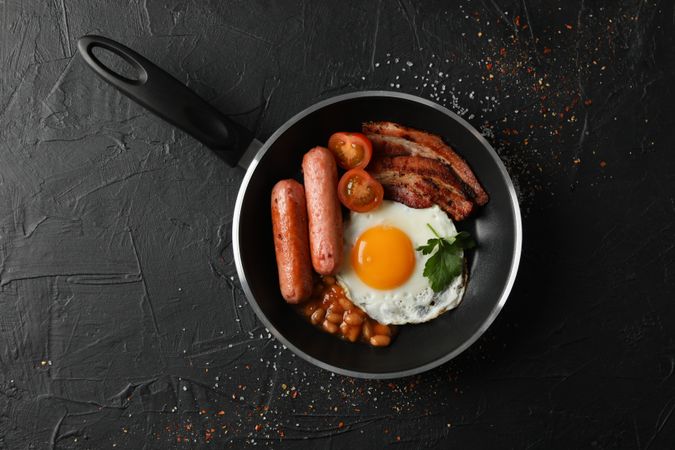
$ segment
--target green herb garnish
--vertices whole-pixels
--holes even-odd
[[[440,292],[444,290],[449,286],[453,279],[462,274],[464,265],[462,254],[462,250],[469,249],[475,247],[475,241],[471,238],[470,234],[464,231],[460,232],[453,236],[444,238],[440,236],[430,224],[427,224],[436,237],[428,240],[426,245],[419,246],[416,250],[421,251],[423,255],[428,255],[437,250],[427,261],[424,268],[423,275],[428,278],[433,292]]]

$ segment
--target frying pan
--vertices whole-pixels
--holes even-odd
[[[285,345],[302,358],[322,368],[345,375],[366,378],[395,378],[420,373],[438,366],[460,354],[481,336],[500,312],[514,283],[521,253],[522,231],[519,205],[513,185],[505,168],[494,150],[481,134],[462,118],[445,108],[428,100],[399,92],[363,91],[329,98],[304,109],[281,126],[264,144],[256,140],[251,132],[233,122],[177,80],[136,52],[108,38],[88,34],[79,40],[78,48],[86,63],[101,77],[124,94],[200,141],[231,166],[239,165],[246,170],[236,201],[232,232],[234,259],[243,290],[251,306],[263,324]],[[303,179],[300,170],[303,154],[312,147],[325,144],[332,133],[342,130],[360,130],[362,121],[392,121],[440,135],[466,159],[490,196],[490,201],[473,217],[457,224],[458,229],[469,231],[479,246],[468,254],[469,280],[464,299],[458,308],[424,324],[402,326],[398,335],[389,347],[379,348],[346,342],[314,328],[284,302],[279,290],[271,224],[270,196],[273,185],[283,178]],[[138,72],[135,79],[126,77],[106,66],[92,51],[96,48],[111,52],[125,60]]]

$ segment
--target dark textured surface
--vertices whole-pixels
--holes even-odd
[[[290,447],[305,439],[318,448],[373,447],[391,443],[399,447],[522,448],[671,448],[675,447],[674,236],[675,201],[674,110],[674,5],[667,1],[570,2],[498,0],[417,3],[406,0],[361,2],[228,2],[172,1],[90,2],[70,0],[0,2],[0,448],[45,448]],[[482,339],[459,358],[427,374],[403,380],[375,382],[338,377],[306,364],[282,348],[257,321],[240,290],[232,261],[230,234],[233,204],[242,172],[229,168],[193,140],[155,118],[98,80],[75,53],[76,38],[93,31],[119,40],[149,57],[264,139],[294,113],[323,97],[359,89],[388,88],[429,97],[461,114],[487,136],[507,164],[521,195],[525,229],[524,254],[514,292],[499,318]]]

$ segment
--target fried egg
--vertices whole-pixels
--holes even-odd
[[[438,206],[422,209],[413,209],[394,201],[384,201],[379,208],[365,213],[351,212],[349,221],[345,225],[344,234],[345,256],[337,276],[338,281],[352,301],[372,318],[383,324],[401,324],[426,322],[459,305],[465,290],[466,274],[456,277],[444,291],[435,294],[431,288],[427,278],[423,276],[424,266],[430,255],[424,255],[415,249],[435,237],[427,225],[431,225],[441,236],[451,236],[457,233],[452,221]]]

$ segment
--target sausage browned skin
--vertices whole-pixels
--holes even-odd
[[[337,166],[331,151],[323,147],[315,147],[304,155],[302,166],[306,192],[309,227],[309,235],[311,258],[314,270],[320,274],[327,275],[336,273],[340,266],[342,259],[343,248],[342,235],[342,217],[340,204],[337,194]]]
[[[275,250],[278,269],[280,287],[282,295],[287,302],[294,304],[311,297],[313,285],[308,235],[308,225],[306,200],[303,186],[295,180],[289,179],[280,181],[273,188],[271,198],[271,208]]]

